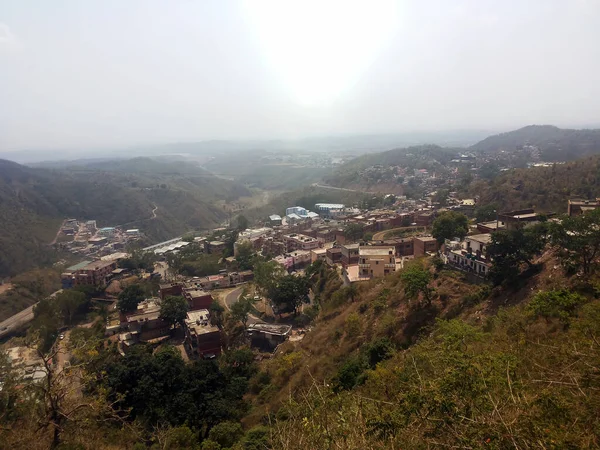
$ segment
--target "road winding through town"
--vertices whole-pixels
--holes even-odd
[[[241,295],[245,287],[243,286],[235,289],[224,296],[224,300],[225,306],[229,311],[232,305],[236,303]],[[259,318],[251,314],[250,313],[248,320],[248,324],[263,323]]]

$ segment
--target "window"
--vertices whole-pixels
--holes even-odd
[[[380,264],[379,263],[379,261],[375,261],[376,265]]]

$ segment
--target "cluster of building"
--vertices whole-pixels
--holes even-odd
[[[66,289],[78,286],[88,286],[103,287],[107,285],[109,281],[115,277],[125,274],[128,270],[117,267],[118,261],[129,257],[130,254],[123,252],[106,255],[96,260],[85,260],[64,270],[61,275],[61,280],[62,288]]]
[[[98,257],[120,251],[124,249],[128,243],[138,240],[143,236],[139,229],[122,229],[118,227],[106,227],[98,228],[95,220],[79,221],[76,219],[66,219],[63,223],[60,233],[69,240],[62,242],[58,245],[74,254]]]
[[[46,378],[47,372],[43,362],[36,350],[32,348],[21,346],[7,348],[8,363],[9,362],[19,378],[24,381],[38,382]],[[0,380],[0,392],[2,385],[2,380]]]
[[[120,315],[120,321],[107,328],[107,335],[119,333],[118,347],[123,355],[134,345],[141,342],[148,343],[159,343],[169,338],[171,329],[170,325],[160,317],[160,302],[168,296],[181,296],[186,300],[188,308],[187,314],[183,324],[183,329],[185,336],[184,345],[189,356],[198,358],[211,359],[221,354],[222,340],[221,330],[210,322],[210,307],[214,300],[212,294],[203,288],[202,282],[196,279],[190,281],[161,284],[159,290],[159,298],[150,298],[140,303],[135,311]],[[288,325],[250,324],[247,331],[252,346],[265,351],[272,351],[289,337],[292,327]]]

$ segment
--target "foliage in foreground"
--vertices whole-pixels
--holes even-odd
[[[343,448],[348,449],[419,448],[440,446],[458,448],[589,448],[600,446],[600,419],[597,413],[600,401],[600,301],[593,301],[576,310],[572,304],[580,304],[583,297],[559,291],[540,297],[532,308],[516,308],[501,312],[482,327],[474,327],[460,320],[440,321],[431,336],[409,350],[397,353],[392,359],[380,363],[363,373],[364,385],[340,392],[335,386],[316,383],[295,400],[290,400],[273,424],[275,449]],[[548,309],[545,300],[562,298],[561,305]]]

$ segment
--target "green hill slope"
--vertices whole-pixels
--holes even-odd
[[[63,218],[96,219],[99,226],[139,225],[150,239],[156,240],[170,237],[195,228],[209,228],[217,225],[225,219],[225,213],[213,204],[216,200],[233,200],[249,194],[246,188],[226,180],[219,179],[196,167],[167,166],[147,158],[124,161],[106,162],[85,167],[76,167],[66,170],[31,168],[0,159],[0,204],[2,211],[0,219],[0,276],[11,274],[52,261],[54,254],[47,245],[54,237]],[[156,207],[156,218],[149,221]]]
[[[476,181],[469,187],[469,195],[479,196],[481,205],[493,203],[505,210],[534,207],[541,211],[550,212],[565,213],[567,209],[567,199],[572,198],[581,198],[588,199],[600,197],[600,156],[594,156],[563,164],[558,164],[551,167],[534,167],[526,169],[514,169],[499,176],[490,181]]]

